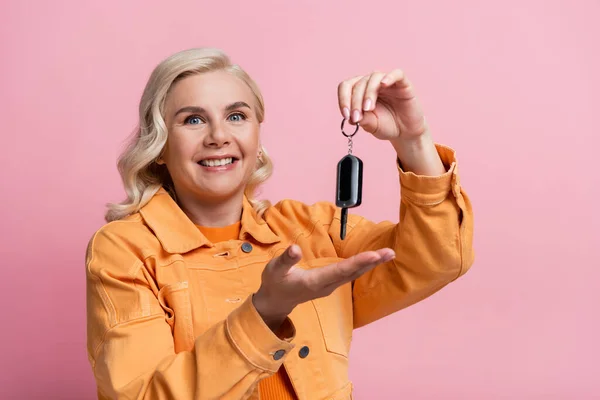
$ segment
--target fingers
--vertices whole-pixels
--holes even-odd
[[[405,76],[404,72],[400,69],[396,69],[392,71],[391,71],[384,76],[381,80],[382,85],[385,86],[390,86],[394,84],[405,85],[409,84],[408,83]]]
[[[364,94],[372,75],[368,75],[366,76],[357,76],[344,81],[338,85],[338,97],[340,109],[344,118],[349,119],[351,123],[356,123],[362,119],[362,112],[366,104],[369,109],[373,109],[375,104],[374,100],[372,98],[365,104]],[[380,79],[385,74],[378,73]]]
[[[352,90],[351,103],[351,122],[355,124],[361,120],[362,118],[364,92],[367,86],[369,80],[369,76],[365,76],[356,82]]]
[[[396,69],[387,73],[377,72],[364,76],[356,76],[342,82],[338,85],[338,96],[340,111],[344,117],[354,124],[361,121],[365,112],[373,111],[376,105],[380,90],[393,86],[396,88],[412,93],[412,88],[404,73],[401,69]]]
[[[389,249],[382,249],[377,251],[360,253],[348,259],[342,261],[336,264],[338,274],[340,275],[336,278],[341,281],[347,281],[353,279],[355,274],[360,272],[361,276],[363,273],[379,264],[389,261],[394,258],[395,254],[393,250]]]
[[[333,287],[334,288],[351,281],[378,265],[392,260],[395,256],[394,250],[388,249],[382,249],[377,251],[364,252],[342,261],[328,266],[310,271],[311,275],[309,285],[312,291],[319,291],[324,289]]]
[[[351,105],[351,101],[354,84],[360,80],[363,76],[357,76],[341,82],[338,86],[338,99],[339,103],[340,111],[344,117],[349,120],[351,116],[350,113]]]
[[[362,99],[357,99],[356,106],[361,106],[363,111],[372,111],[375,107],[382,78],[387,74],[376,71],[375,73],[371,74],[369,78],[366,86],[363,92],[357,92],[355,95],[358,97],[362,95]]]
[[[408,79],[403,70],[397,69],[386,74],[383,78],[381,82],[381,87],[383,88],[394,87],[396,94],[399,98],[406,99],[410,99],[416,96],[415,95],[411,82]]]
[[[377,71],[376,73],[371,74],[364,89],[355,87],[357,89],[353,95],[357,97],[355,102],[353,102],[358,107],[362,107],[362,112],[354,112],[355,120],[356,124],[359,120],[363,129],[368,132],[375,133],[378,129],[379,125],[377,116],[372,112],[375,108],[378,100],[379,91],[381,86],[381,80],[386,74]]]

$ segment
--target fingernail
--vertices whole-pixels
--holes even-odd
[[[360,119],[360,112],[358,110],[354,110],[352,118],[353,122],[358,122]]]
[[[346,107],[344,107],[343,110],[343,115],[345,119],[349,119],[350,117],[350,110]]]
[[[370,98],[367,98],[364,103],[364,105],[363,109],[366,111],[370,110],[371,108],[372,102]]]
[[[297,245],[293,245],[288,248],[288,256],[294,258],[297,256],[298,252]]]

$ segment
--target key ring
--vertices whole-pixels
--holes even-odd
[[[336,198],[336,206],[341,207],[340,222],[340,238],[344,241],[346,234],[346,228],[348,216],[348,208],[356,207],[360,205],[362,201],[362,190],[363,162],[357,157],[352,155],[353,145],[353,138],[359,130],[359,124],[356,123],[355,131],[349,134],[344,131],[344,127],[346,118],[343,118],[341,125],[341,132],[347,138],[348,144],[348,155],[344,156],[338,164],[337,169]]]
[[[354,132],[351,134],[350,135],[345,132],[344,130],[344,126],[346,119],[345,117],[342,121],[341,126],[341,131],[344,136],[350,139],[358,132],[359,128],[359,123],[356,124],[356,128]]]

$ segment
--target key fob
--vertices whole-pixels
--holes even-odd
[[[337,166],[337,179],[336,202],[336,206],[343,208],[351,208],[359,206],[362,201],[362,189],[363,167],[363,162],[356,156],[349,154],[341,159]]]

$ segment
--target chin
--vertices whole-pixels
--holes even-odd
[[[243,196],[243,188],[235,187],[217,187],[213,186],[209,188],[198,189],[196,192],[199,199],[203,199],[208,200],[212,202],[221,202],[226,201],[242,194]]]

